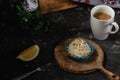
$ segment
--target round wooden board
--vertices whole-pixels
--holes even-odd
[[[89,39],[83,38],[84,40],[88,41],[93,45],[95,50],[92,56],[87,60],[81,61],[77,61],[73,60],[66,56],[66,54],[64,50],[64,47],[67,41],[72,39],[76,39],[74,38],[68,38],[70,39],[66,39],[62,41],[62,42],[55,47],[55,51],[54,54],[57,64],[58,62],[59,67],[65,71],[75,73],[81,74],[86,73],[92,72],[96,70],[98,68],[96,66],[102,65],[102,63],[104,59],[104,54],[102,49],[98,44],[93,41]]]

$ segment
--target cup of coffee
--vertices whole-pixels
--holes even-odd
[[[114,34],[119,31],[119,25],[114,21],[115,15],[115,11],[110,7],[106,5],[98,5],[94,7],[93,7],[91,11],[90,20],[91,29],[95,38],[99,40],[104,40],[108,38],[109,34]]]

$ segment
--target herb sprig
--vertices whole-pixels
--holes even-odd
[[[19,25],[25,29],[30,29],[34,31],[36,31],[40,30],[43,26],[42,16],[39,9],[37,9],[37,10],[33,12],[29,12],[25,10],[22,6],[22,4],[24,0],[12,0],[10,1],[11,7],[15,9],[17,14],[19,18],[19,22],[20,24]]]

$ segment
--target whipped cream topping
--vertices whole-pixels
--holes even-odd
[[[68,49],[68,54],[75,57],[83,57],[87,56],[90,52],[91,50],[89,46],[85,40],[78,38],[74,40],[69,44]]]

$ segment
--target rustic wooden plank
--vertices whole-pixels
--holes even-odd
[[[39,2],[40,10],[41,8],[41,13],[44,14],[49,12],[53,12],[67,9],[72,8],[77,6],[77,4],[73,4],[75,3],[71,0],[38,0]]]

